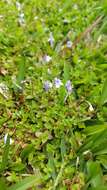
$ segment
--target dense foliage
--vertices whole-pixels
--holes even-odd
[[[107,190],[107,15],[107,0],[97,0],[22,0],[18,1],[14,0],[0,0],[0,189],[5,190],[33,190],[37,189],[62,190]]]

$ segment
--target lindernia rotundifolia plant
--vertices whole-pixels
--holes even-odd
[[[67,80],[65,84],[62,82],[62,80],[56,77],[55,77],[53,81],[52,82],[48,80],[47,80],[43,82],[43,89],[47,92],[48,92],[52,89],[56,90],[54,89],[60,89],[62,85],[64,87],[66,91],[66,95],[64,99],[64,103],[66,101],[68,96],[73,92],[73,86],[71,81],[69,80]]]

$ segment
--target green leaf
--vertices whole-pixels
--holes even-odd
[[[34,148],[32,144],[29,145],[22,150],[21,155],[20,155],[22,160],[25,161],[26,161],[26,160],[31,152],[35,149]]]
[[[88,176],[90,183],[92,186],[92,187],[96,187],[103,184],[103,181],[102,176],[103,176],[101,168],[99,163],[98,162],[88,161],[87,164],[87,170]]]
[[[89,188],[89,190],[107,190],[107,186],[105,185],[101,185],[103,186],[98,186],[94,188]]]
[[[98,155],[107,154],[107,139],[106,141],[101,143],[101,144],[97,146],[97,143],[96,145],[94,149],[93,148],[94,155]]]
[[[63,136],[61,140],[61,142],[60,146],[61,152],[62,160],[64,160],[66,153],[66,148],[64,136]]]
[[[1,165],[0,172],[5,170],[8,163],[9,147],[10,147],[10,139],[9,134],[7,137],[6,144],[4,148],[4,152],[2,157],[2,161]]]
[[[48,155],[48,165],[51,170],[51,175],[54,181],[55,181],[57,175],[56,174],[56,170],[55,166],[54,159],[53,155],[50,153]]]
[[[37,185],[38,185],[40,179],[37,178],[37,176],[29,176],[31,177],[27,177],[21,181],[12,186],[7,189],[10,190],[26,190],[31,187]]]
[[[25,169],[25,165],[22,163],[13,163],[11,167],[12,171],[16,171],[17,172],[21,171]]]
[[[89,150],[93,152],[93,153],[100,149],[100,151],[101,151],[100,147],[105,149],[105,146],[102,147],[102,143],[104,145],[106,142],[107,144],[107,130],[106,129],[104,130],[99,133],[94,134],[88,138],[86,140],[84,144],[79,148],[78,153],[79,154],[80,154],[85,151]]]
[[[20,85],[21,81],[23,81],[25,76],[25,60],[23,56],[23,59],[20,60],[19,66],[19,70],[18,74],[17,79],[18,84]]]
[[[70,79],[70,73],[71,71],[70,66],[68,62],[65,62],[64,65],[64,80],[65,82]]]
[[[4,178],[0,178],[0,189],[3,190],[7,190],[7,188]]]
[[[70,79],[70,72],[71,72],[69,63],[67,62],[64,63],[63,71],[63,75],[64,83],[66,83],[66,81]],[[65,86],[63,86],[60,88],[59,95],[59,101],[62,106],[64,103],[65,98],[67,94],[66,95],[66,91]]]
[[[107,168],[107,155],[100,155],[95,158],[100,162],[100,165],[101,163],[106,170]]]
[[[26,73],[25,68],[25,57],[24,56],[22,57],[18,60],[18,65],[19,63],[17,78],[15,83],[14,81],[14,88],[16,92],[24,90],[22,89],[23,87],[23,81],[25,78],[25,71]]]
[[[91,135],[101,132],[106,129],[107,129],[107,125],[105,124],[101,125],[97,125],[95,126],[93,125],[94,126],[89,126],[88,128],[88,126],[84,129],[84,133],[89,136],[90,135]]]
[[[104,104],[107,102],[107,78],[104,83],[104,85],[102,91],[100,102],[102,106]]]
[[[97,37],[102,34],[107,34],[107,17],[104,17],[103,20],[103,24],[102,25],[96,34],[95,37]]]

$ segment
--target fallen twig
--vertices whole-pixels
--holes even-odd
[[[91,33],[94,28],[99,24],[104,16],[102,15],[98,17],[97,17],[95,21],[82,32],[80,32],[82,33],[78,35],[80,36],[77,36],[72,45],[71,48],[68,48],[72,50],[76,48],[75,47],[79,44],[81,40],[87,36],[87,34]],[[70,34],[71,36],[71,29],[67,34],[63,40],[61,44],[63,45],[67,40],[68,39],[69,39]]]
[[[95,21],[88,27],[86,28],[84,32],[83,32],[77,37],[73,43],[73,44],[71,48],[72,49],[74,49],[77,45],[83,38],[87,36],[87,34],[91,33],[94,28],[100,23],[103,17],[104,16],[99,16],[101,17],[97,17]]]

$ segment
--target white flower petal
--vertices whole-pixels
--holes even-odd
[[[71,41],[67,41],[66,46],[69,48],[73,47],[72,46],[72,42]]]
[[[4,137],[4,144],[6,144],[8,135],[8,133],[6,133]],[[13,142],[13,141],[10,137],[10,146]]]
[[[61,88],[59,87],[63,85],[63,84],[61,80],[56,77],[54,80],[54,84],[56,88]]]
[[[50,38],[49,36],[48,42],[49,42],[51,47],[55,46],[54,45],[54,41],[55,41],[53,36],[51,32],[50,34]]]
[[[46,55],[43,57],[43,61],[46,61],[44,62],[49,63],[52,59],[53,58],[48,55]]]
[[[21,4],[17,1],[16,2],[16,7],[18,10],[19,11],[20,11],[22,7],[21,8]]]

